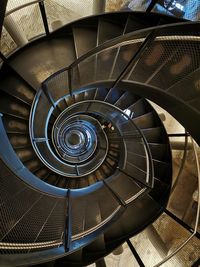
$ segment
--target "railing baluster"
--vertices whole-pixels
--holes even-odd
[[[41,1],[40,3],[39,1],[39,6],[43,22],[43,23],[47,37],[49,34],[49,29],[48,22],[47,18],[46,13],[44,2],[45,1]]]
[[[68,189],[67,194],[67,204],[66,221],[65,233],[64,240],[65,250],[66,252],[70,250],[71,239],[72,235],[72,226],[71,222],[72,224],[71,216],[72,218],[71,213],[71,193],[70,189]]]
[[[168,137],[185,137],[190,136],[190,134],[186,132],[187,133],[180,133],[168,134]]]
[[[133,246],[130,240],[129,239],[125,242],[127,242],[127,244],[129,247],[131,251],[138,263],[140,267],[145,267],[145,266],[137,252]]]

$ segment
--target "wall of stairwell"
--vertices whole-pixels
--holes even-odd
[[[80,0],[78,6],[76,0],[49,0],[45,1],[45,5],[50,31],[60,27],[65,24],[75,20],[82,17],[91,15],[98,12],[98,1],[90,0]],[[11,20],[11,27],[13,23],[20,28],[21,33],[25,39],[29,40],[36,37],[39,34],[44,34],[44,29],[42,20],[38,4],[34,4],[16,12],[8,16],[8,20]],[[147,0],[142,1],[120,0],[105,0],[105,12],[116,11],[123,9],[145,11],[151,1]],[[200,4],[196,1],[192,0],[188,0],[184,2],[184,18],[192,20],[198,20],[200,16]],[[18,47],[17,45],[7,30],[4,27],[3,30],[1,44],[1,48],[3,53],[7,54],[11,52]],[[9,1],[7,8],[7,12],[23,4],[31,2],[30,0],[20,0],[16,1],[12,0],[14,1]],[[166,13],[166,10],[157,4],[153,11],[156,12]],[[99,5],[99,8],[102,8],[102,5]]]
[[[97,12],[97,6],[95,7],[97,1],[89,0],[83,1],[79,1],[79,4],[77,6],[77,1],[73,0],[66,1],[64,0],[49,0],[45,2],[45,7],[47,15],[50,31],[60,27],[70,22],[82,17],[91,15],[95,12]],[[44,34],[44,29],[42,19],[38,5],[39,4],[35,4],[24,8],[8,16],[7,18],[11,28],[14,24],[18,26],[19,32],[23,37],[27,41],[41,34]],[[7,27],[6,27],[8,23],[5,23],[5,27],[3,27],[1,42],[1,50],[4,54],[8,54],[14,50],[18,47],[17,41],[13,39],[12,34]],[[125,1],[106,1],[106,11],[114,11],[119,10],[124,5]],[[14,9],[18,7],[32,1],[28,0],[22,0],[14,1],[14,0],[8,2],[6,11],[9,12]]]
[[[45,7],[50,30],[51,31],[56,29],[70,22],[82,17],[92,15],[97,12],[98,6],[96,6],[98,1],[90,0],[80,0],[78,6],[76,0],[49,0],[45,2]],[[13,24],[17,25],[20,29],[21,34],[27,39],[27,41],[41,34],[44,34],[44,29],[42,20],[38,4],[35,4],[24,8],[8,16],[9,21],[11,18],[11,26]],[[17,48],[18,46],[9,33],[9,29],[3,27],[1,42],[1,50],[4,54],[8,54]],[[122,9],[129,4],[130,0],[105,0],[105,12],[113,12]],[[18,0],[16,1],[12,0],[8,2],[7,8],[7,12],[18,7],[32,1],[28,0]],[[139,8],[141,9],[141,5]]]
[[[83,16],[85,16],[89,14],[92,14],[93,6],[93,0],[89,0],[79,1],[78,5],[77,6],[77,1],[73,0],[67,0],[69,1],[61,0],[53,0],[49,1],[50,0],[44,2],[48,5],[48,2],[51,2],[51,5],[58,5],[75,13],[80,14]],[[32,2],[29,0],[18,0],[16,1],[9,1],[8,3],[7,10],[10,10],[14,8],[29,2]]]

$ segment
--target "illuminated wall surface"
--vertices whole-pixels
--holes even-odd
[[[155,12],[163,13],[165,14],[177,16],[182,18],[195,21],[200,19],[200,1],[194,0],[157,0],[158,4],[156,4],[153,10]],[[130,9],[133,10],[146,10],[151,1],[152,0],[146,1],[137,0],[133,0],[126,4],[125,7]]]

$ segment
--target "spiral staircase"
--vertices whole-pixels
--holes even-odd
[[[85,266],[104,257],[133,236],[139,233],[156,220],[166,209],[172,182],[172,160],[170,142],[164,126],[156,111],[146,98],[158,104],[175,117],[187,130],[198,144],[200,143],[199,130],[199,68],[200,62],[199,23],[187,21],[154,13],[126,12],[111,13],[88,17],[71,23],[53,32],[49,32],[44,6],[42,12],[46,35],[34,40],[8,56],[1,53],[2,66],[0,72],[0,135],[0,208],[1,212],[0,247],[0,266]],[[3,19],[7,1],[1,1],[1,22]],[[140,266],[144,266],[136,251],[135,255]],[[197,229],[188,228],[192,235],[196,235]]]

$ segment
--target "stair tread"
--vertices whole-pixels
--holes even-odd
[[[125,91],[121,96],[114,104],[116,106],[124,111],[124,110],[127,111],[129,106],[136,101],[137,101],[137,97],[132,94],[128,93],[130,92]]]
[[[111,88],[105,98],[104,101],[109,103],[112,104],[113,104],[123,95],[124,91],[114,88]]]
[[[164,143],[162,142],[166,143],[164,141],[164,137],[162,136],[164,129],[163,131],[163,127],[154,127],[156,128],[141,129],[148,142],[153,143]]]
[[[118,220],[117,222],[112,225],[108,231],[106,231],[105,236],[106,247],[108,250],[110,245],[111,245],[118,240],[125,240],[129,237],[132,236],[140,231],[147,225],[153,221],[155,214],[157,214],[161,212],[162,208],[152,197],[146,194],[143,195],[132,203],[130,205]],[[142,214],[139,217],[138,214]],[[144,207],[146,207],[145,209],[144,211]]]
[[[101,88],[100,86],[98,89],[97,87],[94,98],[96,100],[103,101],[108,93],[109,91],[109,89],[103,87]]]
[[[163,182],[163,181],[156,178],[154,178],[154,187],[149,193],[150,196],[157,202],[161,205],[166,205],[168,197],[169,197],[170,189],[170,184],[168,183]]]
[[[27,169],[28,169],[33,173],[40,169],[43,165],[39,159],[35,157],[37,156],[35,155],[34,154],[34,158],[27,160],[29,161],[24,162],[24,167],[25,165]]]
[[[86,91],[85,92],[84,100],[93,100],[95,96],[95,89],[91,89]]]
[[[61,69],[69,65],[74,61],[76,57],[74,47],[73,38],[68,36],[49,40],[38,40],[31,45],[23,48],[16,53],[9,61],[9,62],[16,71],[37,90],[40,86],[42,82],[52,74]]]
[[[106,181],[110,188],[116,192],[124,202],[129,203],[133,201],[136,197],[139,192],[141,191],[142,187],[142,186],[138,184],[135,180],[126,174],[121,172],[119,172],[119,173],[112,176],[108,179]]]
[[[30,119],[29,118],[30,109],[30,105],[26,104],[20,100],[12,96],[5,93],[6,92],[1,92],[0,103],[0,112],[3,113],[26,120]]]
[[[99,23],[98,28],[99,26],[98,33],[98,45],[99,45],[105,42],[115,38],[123,34],[124,28],[119,24],[113,23],[113,21],[110,21],[104,18],[99,17]]]
[[[35,95],[35,90],[31,87],[19,76],[10,68],[8,66],[4,66],[2,70],[1,71],[2,78],[1,81],[1,90],[5,92],[7,94],[11,96],[16,98],[16,99],[21,101],[28,105],[31,105]]]
[[[4,114],[3,119],[4,125],[6,129],[6,132],[12,134],[19,134],[23,135],[25,134],[29,134],[29,126],[28,121],[24,120],[25,119],[18,118],[8,115]]]
[[[41,169],[35,172],[35,175],[40,178],[40,179],[45,180],[45,178],[48,176],[46,175],[50,175],[50,172],[48,168],[44,167],[41,168]]]
[[[141,41],[138,42],[129,44],[122,46],[118,48],[112,49],[110,51],[110,57],[111,59],[109,63],[110,65],[110,69],[111,69],[109,77],[113,80],[115,80],[119,77],[126,67],[127,65],[133,57],[137,52],[141,44]]]
[[[89,51],[96,47],[97,43],[97,29],[93,27],[87,27],[82,24],[83,25],[73,26],[73,32],[75,46],[76,52],[77,59],[78,58]]]
[[[141,129],[147,129],[155,127],[155,120],[156,122],[155,112],[151,111],[153,112],[149,112],[139,116],[135,118],[133,118],[133,122]],[[132,116],[136,116],[135,114]]]
[[[144,99],[141,98],[139,99],[134,103],[128,107],[129,111],[130,109],[133,115],[133,118],[136,117],[142,116],[143,115],[149,111],[145,102]]]
[[[132,163],[135,166],[146,172],[147,167],[146,163],[146,159],[145,152],[144,150],[140,152],[144,152],[144,154],[143,155],[139,155],[135,153],[132,151],[128,151],[127,154],[127,161]]]
[[[9,134],[8,132],[8,136],[11,144],[14,149],[20,148],[21,149],[26,148],[30,148],[32,147],[29,136],[28,134],[20,134],[14,133],[16,134],[11,133]]]
[[[154,176],[158,179],[163,181],[167,183],[170,179],[169,178],[171,175],[172,170],[171,167],[171,162],[169,163],[153,159],[154,171]]]
[[[171,48],[167,46],[167,42],[165,45],[162,41],[160,42],[153,42],[146,50],[138,61],[129,79],[132,80],[143,83],[148,83],[149,79],[153,79],[151,78],[158,72],[164,61],[166,61],[169,57],[170,59],[171,53],[168,51],[172,49]]]
[[[30,148],[23,148],[15,149],[16,152],[21,161],[24,162],[29,160],[35,157],[35,153],[32,147],[28,147]]]
[[[74,98],[76,103],[83,101],[84,101],[85,93],[86,92],[79,92],[75,94],[74,93]]]
[[[143,29],[147,26],[146,25],[142,20],[131,14],[130,13],[127,19],[127,22],[125,30],[125,34],[136,31],[142,29]]]
[[[89,212],[90,204],[92,204],[95,208],[97,204],[98,206],[98,215],[102,217],[98,217],[98,221],[99,223],[104,221],[105,220],[119,209],[119,204],[115,198],[109,190],[104,186],[103,186],[102,182],[100,182],[87,188],[83,189],[79,192],[74,192],[74,195],[72,199],[72,236],[83,233],[85,231],[87,231],[96,226],[95,222],[96,222],[95,218],[91,218],[91,220],[87,218],[86,217],[86,211]],[[105,208],[105,200],[107,204]],[[79,195],[81,192],[81,196]]]

